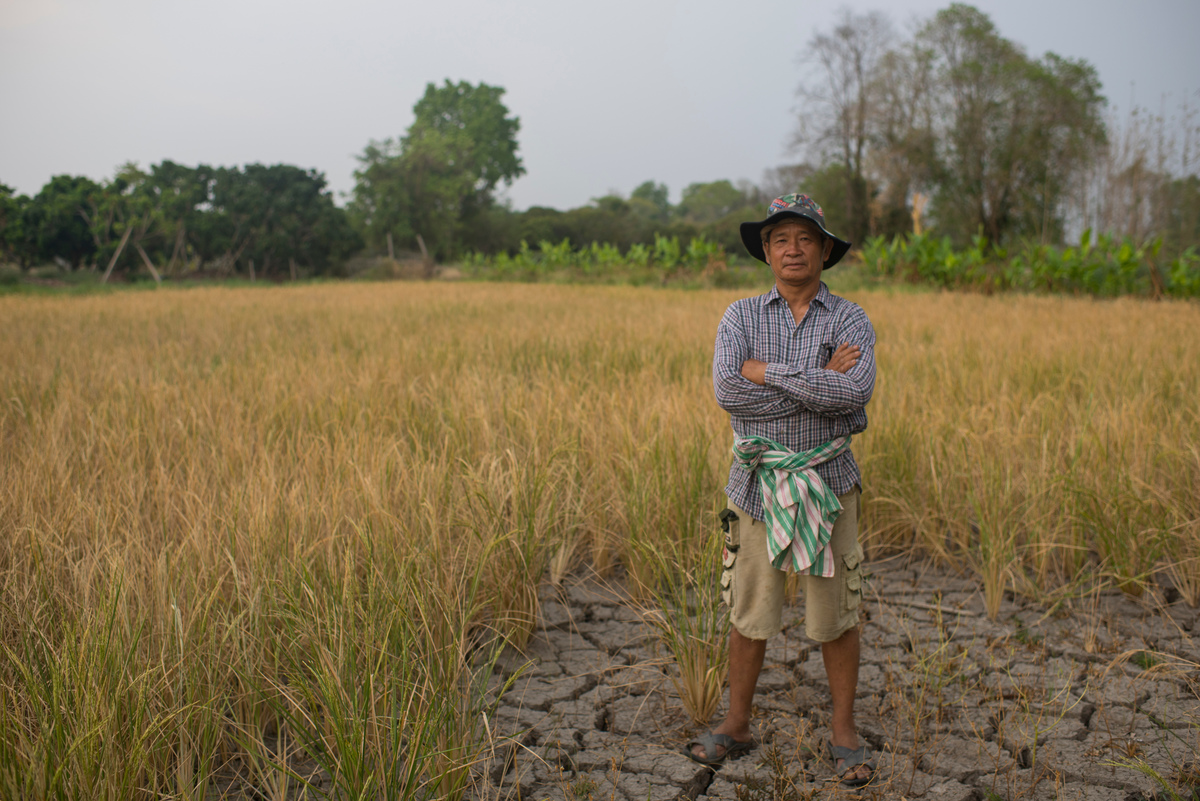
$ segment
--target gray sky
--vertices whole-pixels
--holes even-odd
[[[522,121],[518,139],[527,173],[506,192],[516,209],[540,204],[566,210],[612,190],[625,194],[647,179],[667,183],[674,201],[687,183],[723,179],[760,181],[764,169],[799,160],[786,147],[794,122],[795,90],[801,76],[798,57],[814,30],[831,31],[838,5],[808,2],[615,0],[605,2],[485,0],[442,2],[211,0],[0,0],[0,182],[32,195],[54,174],[70,173],[105,179],[124,161],[222,165],[281,162],[322,170],[337,194],[352,189],[355,157],[370,140],[403,134],[427,82],[468,80],[503,86],[505,104]],[[1038,57],[1048,50],[1095,64],[1110,102],[1124,113],[1131,103],[1174,111],[1185,97],[1200,105],[1199,0],[979,0],[1002,34]],[[950,3],[921,0],[852,0],[851,10],[886,9],[901,30]]]

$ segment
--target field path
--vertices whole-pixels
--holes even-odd
[[[1138,761],[1167,780],[1200,782],[1200,645],[1194,637],[1198,614],[1178,600],[1131,600],[1115,592],[1092,596],[1083,608],[1053,614],[1006,600],[996,623],[985,618],[981,593],[973,583],[920,562],[894,559],[873,563],[857,708],[860,731],[877,752],[880,767],[874,785],[856,792],[857,797],[925,799],[1151,799],[1161,790],[1151,775],[1133,767]],[[784,634],[770,643],[757,697],[756,750],[714,772],[682,756],[683,743],[694,736],[667,671],[669,664],[650,629],[617,586],[580,578],[545,596],[542,624],[525,656],[506,660],[507,671],[532,661],[504,698],[491,730],[515,737],[483,766],[483,798],[643,800],[685,798],[797,799],[854,796],[827,780],[833,774],[822,744],[827,742],[828,688],[818,649],[803,636],[802,603],[790,608]]]

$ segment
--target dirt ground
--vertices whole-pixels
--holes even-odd
[[[756,700],[756,750],[713,771],[684,757],[684,744],[700,732],[690,726],[669,675],[669,663],[654,634],[615,586],[580,578],[544,598],[542,625],[524,657],[513,654],[504,667],[511,671],[532,660],[505,696],[490,729],[513,737],[480,767],[479,799],[616,799],[623,801],[687,798],[788,799],[855,797],[874,799],[1113,799],[1172,798],[1167,786],[1186,799],[1200,786],[1200,646],[1196,612],[1166,590],[1132,600],[1117,592],[1101,593],[1052,612],[1007,598],[995,623],[986,618],[979,586],[925,563],[896,559],[871,563],[857,707],[860,734],[876,753],[878,766],[873,783],[855,791],[837,785],[827,753],[829,692],[818,647],[803,636],[803,603],[790,607],[783,635],[770,642]]]

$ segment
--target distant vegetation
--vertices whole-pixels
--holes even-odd
[[[6,259],[24,269],[47,262],[57,263],[63,271],[88,270],[95,272],[176,276],[199,271],[220,275],[243,274],[253,278],[331,273],[363,244],[343,211],[335,205],[321,173],[287,165],[248,165],[243,168],[186,167],[166,160],[143,171],[131,163],[121,168],[112,180],[101,185],[85,177],[55,176],[34,198],[14,197],[7,187],[0,188],[0,237]]]
[[[1095,238],[1088,229],[1077,246],[1062,248],[1026,243],[1012,252],[989,246],[985,238],[979,235],[969,248],[955,249],[948,237],[939,238],[922,234],[888,240],[882,237],[870,238],[860,252],[867,276],[929,284],[952,289],[974,289],[987,292],[1009,290],[1058,292],[1099,296],[1137,295],[1151,297],[1200,297],[1200,255],[1193,246],[1174,258],[1162,254],[1162,238],[1140,244],[1128,237],[1119,238],[1105,233]]]
[[[484,83],[430,83],[414,107],[414,122],[402,136],[367,143],[345,208],[336,205],[321,173],[292,166],[125,165],[107,182],[60,174],[31,198],[0,188],[0,281],[53,273],[60,279],[80,270],[92,280],[201,276],[275,280],[368,273],[378,260],[452,264],[484,279],[661,281],[740,282],[738,259],[746,260],[737,223],[759,217],[769,199],[800,188],[823,203],[831,229],[853,241],[876,275],[977,288],[1191,295],[1198,280],[1194,247],[1200,244],[1200,179],[1194,163],[1200,136],[1196,110],[1185,103],[1173,118],[1132,108],[1120,122],[1105,102],[1094,66],[1050,53],[1035,58],[1001,35],[986,14],[955,2],[903,37],[884,13],[842,13],[832,31],[817,31],[802,51],[801,110],[792,142],[801,162],[769,169],[758,184],[720,180],[689,184],[671,204],[667,185],[648,179],[626,195],[609,194],[566,212],[541,206],[514,212],[496,194],[525,173],[517,139],[521,123],[503,103],[504,89]]]

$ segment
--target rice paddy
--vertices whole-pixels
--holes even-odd
[[[496,284],[392,283],[239,289],[199,288],[72,297],[0,297],[7,346],[0,354],[0,643],[0,795],[10,797],[203,798],[213,774],[236,758],[282,796],[304,778],[290,774],[289,753],[315,761],[343,796],[461,798],[490,734],[481,713],[496,693],[493,662],[501,648],[521,649],[535,626],[540,586],[581,569],[618,578],[649,601],[680,590],[679,575],[705,572],[731,444],[728,420],[712,399],[710,364],[716,322],[739,292]],[[875,555],[914,549],[975,579],[992,612],[1007,591],[1052,605],[1113,585],[1133,597],[1170,586],[1194,606],[1200,598],[1200,311],[1194,303],[873,291],[846,293],[866,309],[877,329],[879,376],[868,428],[853,444],[864,473],[864,544]]]

